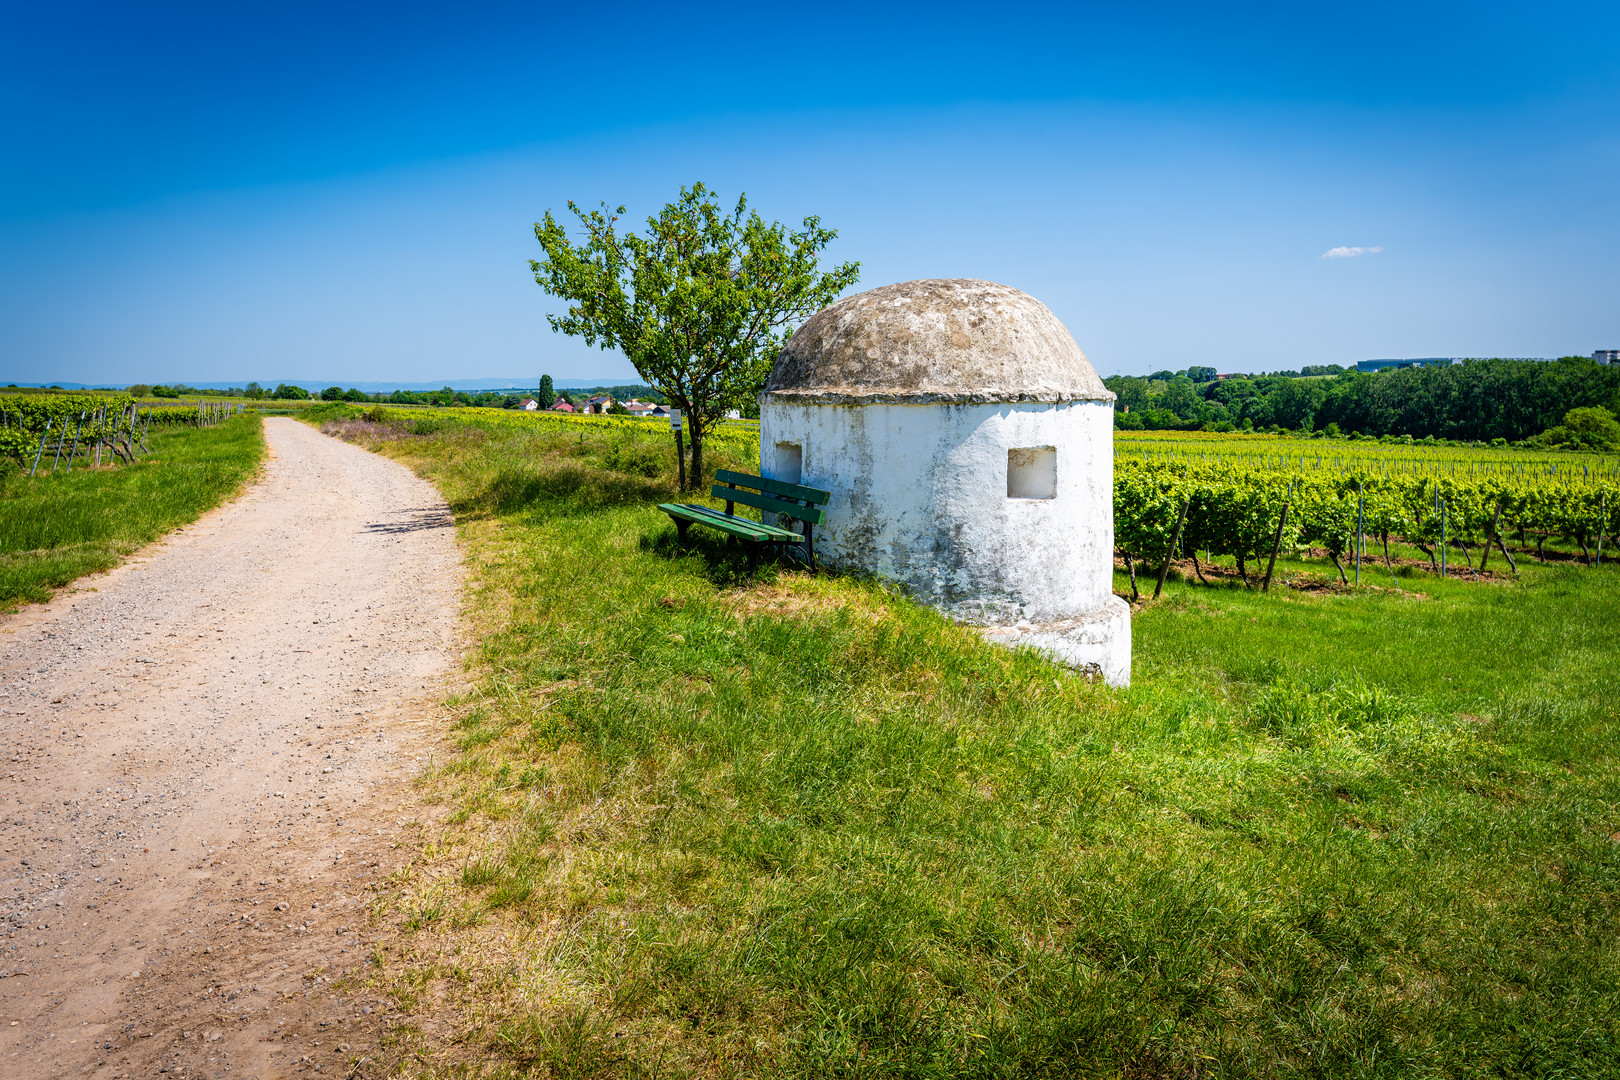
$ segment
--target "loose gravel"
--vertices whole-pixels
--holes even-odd
[[[269,456],[261,477],[242,497],[54,601],[0,621],[0,1074],[9,1078],[175,1074],[226,1077],[351,1070],[387,1035],[389,1004],[356,991],[356,977],[388,931],[367,914],[372,899],[406,855],[419,827],[408,784],[440,737],[438,706],[456,670],[461,570],[450,511],[432,487],[401,466],[284,418],[266,419]]]

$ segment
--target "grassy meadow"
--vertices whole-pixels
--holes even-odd
[[[455,1037],[403,1026],[389,1054],[403,1071],[434,1076],[629,1076],[1588,1077],[1620,1074],[1620,773],[1613,688],[1620,679],[1620,578],[1613,570],[1522,564],[1522,578],[1488,584],[1411,575],[1360,588],[1248,590],[1176,580],[1135,614],[1135,681],[1128,691],[1092,684],[1034,655],[997,649],[873,581],[768,568],[748,579],[740,555],[713,537],[680,551],[654,502],[672,493],[667,433],[480,422],[471,416],[433,424],[342,422],[327,428],[407,463],[438,484],[455,510],[468,554],[475,690],[454,702],[456,750],[423,780],[423,797],[445,809],[442,830],[378,904],[406,933],[366,977],[418,1015],[453,1008]],[[736,449],[716,451],[719,466],[753,467]]]
[[[206,428],[154,429],[148,439],[150,453],[132,463],[87,468],[81,459],[74,469],[50,474],[51,455],[47,454],[36,477],[10,468],[0,469],[0,610],[14,610],[22,603],[41,602],[78,577],[111,568],[135,550],[225,501],[251,477],[263,457],[264,444],[259,417],[245,414]]]

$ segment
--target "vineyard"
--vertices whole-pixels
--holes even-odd
[[[1120,438],[1115,442],[1115,538],[1132,574],[1139,559],[1162,567],[1178,553],[1193,560],[1194,571],[1203,574],[1199,559],[1231,558],[1241,579],[1267,584],[1272,563],[1279,555],[1319,549],[1347,583],[1351,568],[1372,557],[1392,569],[1392,548],[1413,547],[1441,574],[1450,567],[1484,570],[1495,550],[1512,570],[1518,565],[1508,544],[1546,560],[1549,548],[1576,551],[1584,563],[1601,562],[1605,545],[1614,553],[1620,528],[1620,468],[1612,458],[1474,448],[1428,447],[1417,444],[1350,443],[1193,435],[1179,438]]]
[[[83,456],[83,464],[90,467],[133,462],[138,455],[147,452],[151,430],[183,426],[207,427],[241,411],[243,405],[218,401],[142,403],[122,394],[77,394],[31,395],[0,395],[0,458],[11,459],[32,477],[46,467],[52,474],[59,468],[72,469]]]

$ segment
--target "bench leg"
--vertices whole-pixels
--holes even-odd
[[[675,523],[678,536],[678,544],[684,546],[690,522],[679,519],[675,519]]]

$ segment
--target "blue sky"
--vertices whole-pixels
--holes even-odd
[[[425,380],[489,377],[620,380],[634,375],[624,359],[551,334],[543,315],[558,306],[529,277],[533,221],[568,201],[624,203],[640,219],[696,179],[786,222],[816,213],[842,234],[829,255],[863,262],[862,288],[917,277],[985,277],[1028,290],[1057,312],[1103,375],[1207,364],[1223,370],[1263,370],[1386,356],[1567,354],[1620,344],[1620,5],[1209,5],[630,7],[368,4],[68,4],[7,6],[0,30],[0,381]]]

